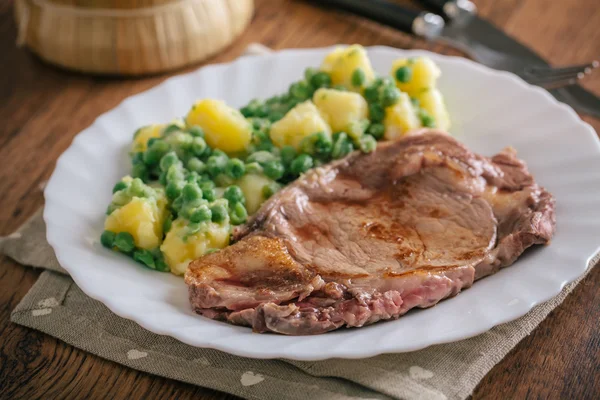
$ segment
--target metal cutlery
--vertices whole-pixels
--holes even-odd
[[[570,105],[578,111],[600,118],[600,98],[574,83],[592,70],[598,63],[593,63],[580,69],[576,66],[561,68],[553,68],[546,61],[533,51],[507,35],[490,23],[476,16],[476,7],[468,0],[418,0],[421,4],[442,14],[438,15],[432,12],[408,9],[385,0],[321,0],[320,3],[341,9],[373,20],[400,30],[433,40],[439,41],[464,52],[476,61],[495,69],[506,70],[514,73],[531,83],[547,88],[555,98]]]

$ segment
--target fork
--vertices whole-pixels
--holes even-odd
[[[523,72],[518,74],[522,78],[530,84],[541,86],[547,89],[557,88],[575,84],[580,80],[591,74],[593,70],[600,66],[600,62],[596,60],[589,63],[557,68],[536,66],[525,68]]]

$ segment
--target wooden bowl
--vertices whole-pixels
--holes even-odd
[[[250,22],[254,9],[254,0],[42,0],[17,0],[15,4],[15,15],[19,31],[17,43],[28,47],[44,60],[66,68],[89,73],[119,75],[135,75],[154,74],[178,68],[201,61],[223,49],[234,41]]]

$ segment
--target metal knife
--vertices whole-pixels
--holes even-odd
[[[550,64],[529,48],[510,37],[490,23],[476,16],[476,9],[470,1],[462,0],[418,0],[422,5],[442,14],[448,21],[447,25],[441,16],[432,12],[414,10],[403,7],[385,0],[321,0],[321,3],[359,15],[406,32],[434,40],[438,40],[463,51],[476,61],[495,69],[510,71],[520,76],[524,76],[529,68],[538,66],[546,67]],[[549,91],[556,99],[568,104],[578,111],[600,118],[600,98],[578,85],[571,85]]]

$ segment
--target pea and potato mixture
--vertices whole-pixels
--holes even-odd
[[[307,68],[302,79],[292,84],[287,93],[264,100],[253,100],[238,111],[220,100],[204,99],[197,101],[183,119],[166,124],[156,124],[140,128],[134,135],[131,151],[132,172],[115,184],[101,239],[104,246],[127,255],[150,269],[180,275],[184,273],[190,261],[229,245],[231,228],[246,222],[249,216],[256,212],[265,200],[309,169],[343,157],[355,150],[370,152],[375,149],[377,141],[399,138],[420,127],[436,127],[447,131],[451,123],[442,96],[435,84],[441,72],[431,59],[424,57],[400,59],[393,63],[390,77],[376,76],[364,49],[358,45],[337,48],[327,56],[319,69]]]

